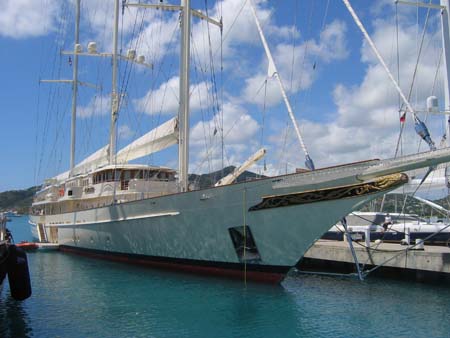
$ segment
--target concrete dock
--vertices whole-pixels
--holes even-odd
[[[376,244],[372,241],[369,249],[363,242],[354,242],[353,244],[358,261],[363,270],[367,271],[379,265],[383,265],[372,274],[381,275],[389,275],[395,277],[404,277],[408,279],[413,279],[421,281],[450,281],[450,248],[445,246],[424,246],[424,250],[416,250],[411,246],[389,243]],[[332,272],[347,273],[356,271],[354,260],[348,243],[343,241],[337,241],[319,240],[309,249],[302,260],[297,266],[300,271]]]

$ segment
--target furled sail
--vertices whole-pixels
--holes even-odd
[[[72,175],[73,176],[87,173],[99,167],[108,163],[109,149],[109,145],[107,145],[90,155],[79,163],[73,168]],[[64,181],[68,179],[70,174],[70,170],[60,174],[55,177],[56,181],[60,182]]]
[[[108,163],[109,151],[109,145],[106,145],[89,156],[75,166],[73,170],[73,175],[76,175],[86,173],[96,169],[97,168]]]
[[[143,157],[164,149],[178,142],[178,122],[177,118],[172,118],[172,119],[157,127],[133,142],[119,151],[116,156],[116,163],[125,163],[132,160]]]

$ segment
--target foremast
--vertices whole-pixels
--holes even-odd
[[[111,103],[111,117],[110,130],[109,153],[109,164],[115,164],[116,140],[117,118],[119,106],[119,98],[117,88],[118,57],[118,31],[119,9],[119,0],[115,0],[114,15],[113,47],[112,60],[112,80]]]
[[[75,54],[73,60],[73,71],[72,94],[71,121],[71,141],[70,164],[70,172],[69,176],[72,176],[75,165],[75,153],[76,131],[76,110],[78,90],[78,56],[79,55]],[[75,46],[79,45],[79,34],[80,12],[80,0],[76,0],[76,9],[75,32]]]
[[[180,87],[179,122],[179,138],[178,142],[179,146],[179,189],[182,193],[188,191],[189,147],[189,107],[190,60],[190,43],[191,9],[190,0],[181,0],[182,11],[181,12],[181,43],[182,41],[180,57]]]
[[[81,0],[76,0],[75,3],[76,8],[75,13],[75,41],[74,48],[73,52],[68,53],[63,51],[62,54],[69,54],[74,56],[73,61],[73,75],[71,80],[62,79],[56,80],[40,80],[40,82],[59,83],[68,83],[72,84],[72,93],[71,116],[71,134],[70,157],[70,164],[69,177],[73,175],[73,171],[75,166],[75,158],[76,136],[76,112],[78,89],[78,54],[77,52],[80,47],[79,42],[79,35],[80,13],[80,4]]]
[[[450,114],[449,116],[450,108],[450,73],[449,69],[450,65],[450,24],[449,26],[450,15],[449,11],[450,1],[448,0],[440,0],[441,10],[441,21],[443,50],[444,70],[444,95],[445,99],[444,104],[444,110],[446,113],[446,138],[447,146],[450,146]]]

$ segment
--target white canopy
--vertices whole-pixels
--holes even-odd
[[[164,149],[178,142],[178,123],[177,118],[172,118],[172,119],[157,127],[133,142],[119,151],[116,156],[116,163],[125,163],[132,160],[143,157]]]

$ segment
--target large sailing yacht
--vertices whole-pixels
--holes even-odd
[[[373,160],[314,170],[314,165],[304,172],[258,179],[242,183],[233,183],[238,171],[210,188],[200,189],[188,182],[189,144],[189,47],[191,14],[199,16],[216,24],[222,24],[190,8],[190,0],[182,0],[182,6],[130,4],[125,5],[165,8],[180,11],[182,44],[180,79],[180,105],[178,117],[157,128],[118,152],[114,148],[119,96],[116,91],[117,45],[117,28],[119,0],[115,0],[115,21],[113,63],[113,84],[110,144],[77,165],[73,164],[74,137],[72,132],[71,170],[46,181],[33,202],[30,220],[40,241],[58,243],[61,250],[94,257],[194,272],[223,275],[250,280],[280,282],[316,240],[341,218],[371,200],[407,182],[409,177],[402,172],[450,161],[450,149],[444,149],[387,160]],[[179,170],[161,167],[127,163],[176,143],[179,150]],[[77,37],[73,54],[75,66],[81,51]],[[73,87],[76,95],[77,74],[74,66]],[[275,70],[272,58],[269,66]],[[134,59],[134,54],[130,52],[130,59]],[[307,162],[312,163],[307,153]]]

